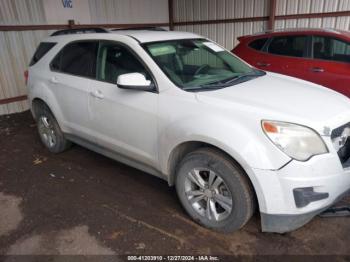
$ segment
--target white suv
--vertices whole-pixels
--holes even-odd
[[[30,65],[27,84],[32,113],[37,122],[42,143],[53,153],[59,153],[67,149],[73,142],[166,180],[171,186],[175,184],[181,204],[193,219],[206,227],[225,232],[237,230],[247,223],[257,206],[261,215],[262,231],[284,232],[293,230],[303,225],[342,197],[350,189],[350,139],[350,100],[342,95],[317,85],[290,77],[264,72],[253,68],[220,46],[205,38],[193,33],[146,30],[118,30],[93,33],[72,34],[68,31],[59,32],[43,41],[37,50]]]

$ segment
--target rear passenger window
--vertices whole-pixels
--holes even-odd
[[[51,63],[51,70],[74,75],[79,76],[95,78],[96,72],[96,62],[98,46],[98,41],[85,41],[83,42],[76,42],[69,44],[63,48],[60,52]]]
[[[31,66],[38,62],[44,55],[56,45],[56,43],[50,42],[43,42],[41,43],[40,43],[33,56],[30,62],[29,66]]]
[[[263,38],[255,40],[251,42],[250,42],[248,46],[254,49],[259,51],[262,50],[262,49],[267,41],[269,39],[267,38]]]
[[[307,37],[305,36],[282,36],[280,37],[274,37],[269,46],[268,51],[269,53],[274,54],[287,56],[298,57],[302,57],[306,56],[307,48]]]
[[[344,41],[329,37],[318,36],[314,36],[313,39],[313,57],[317,59],[329,60],[343,62],[350,62],[350,44],[345,42]]]

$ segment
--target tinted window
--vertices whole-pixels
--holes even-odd
[[[270,53],[280,55],[298,57],[302,57],[306,55],[307,47],[307,37],[305,36],[283,36],[279,37],[274,37],[269,46],[268,51]]]
[[[46,53],[56,45],[56,43],[48,42],[42,42],[38,47],[35,52],[30,62],[29,66],[31,66],[38,62]]]
[[[74,75],[95,78],[96,72],[96,61],[98,46],[98,42],[88,42],[76,42],[69,44],[63,48],[59,54],[54,59],[51,64],[51,69],[57,71]]]
[[[344,62],[350,62],[350,44],[340,40],[333,38],[328,37],[314,36],[313,39],[313,58],[328,60]]]
[[[111,82],[116,84],[118,76],[123,74],[130,73],[140,73],[144,75],[147,80],[151,80],[149,73],[139,60],[126,48],[113,42],[101,42],[98,54],[97,69],[97,79],[103,81]]]
[[[268,39],[269,38],[261,38],[263,39],[258,39],[251,42],[251,44],[250,42],[248,46],[256,50],[261,50],[264,46]]]

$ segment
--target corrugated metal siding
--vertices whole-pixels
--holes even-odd
[[[10,98],[25,95],[27,94],[24,84],[24,73],[31,57],[41,40],[49,35],[53,31],[22,31],[18,32],[0,32],[0,99]],[[91,23],[168,23],[168,1],[164,0],[87,0],[89,4]],[[19,25],[48,24],[45,14],[45,0],[0,0],[0,25]],[[28,105],[27,101],[21,101],[4,105],[0,105],[0,115],[5,114],[23,111],[28,109]],[[60,0],[50,0],[53,1],[62,1]]]
[[[277,0],[276,15],[304,14],[307,13],[320,13],[342,11],[350,11],[350,0]],[[275,25],[276,29],[293,28],[295,27],[300,28],[312,27],[313,28],[333,28],[345,30],[350,30],[350,17],[330,17],[328,18],[318,18],[304,19],[282,20],[277,20]]]
[[[207,37],[215,41],[226,48],[230,50],[235,46],[236,46],[238,42],[237,37],[263,31],[267,26],[267,22],[262,21],[258,22],[242,22],[221,24],[199,25],[177,26],[176,25],[175,30],[193,32],[200,35]]]
[[[268,15],[269,0],[174,0],[174,18],[176,22],[193,21],[220,19],[241,18],[262,17]],[[184,31],[190,31],[207,37],[217,42],[228,49],[232,49],[237,43],[237,37],[242,35],[251,34],[262,31],[266,28],[268,22],[261,21],[259,22],[241,22],[221,24],[177,26],[176,25],[175,30]]]
[[[218,19],[233,18],[255,17],[268,16],[268,0],[174,0],[174,18],[176,22],[208,20]]]
[[[125,23],[123,24],[132,23],[168,23],[168,1],[164,0],[95,0],[89,0],[91,23]]]
[[[242,18],[268,16],[269,9],[269,1],[265,0],[174,0],[174,18],[176,22],[194,21],[229,18]],[[237,37],[266,30],[267,26],[267,22],[241,22],[235,23],[187,26],[176,26],[175,30],[194,32],[212,39],[230,50],[238,43]],[[277,0],[276,15],[283,15],[327,12],[344,11],[350,10],[350,0]],[[323,28],[334,28],[346,30],[350,30],[350,17],[331,17],[329,18],[295,19],[291,20],[277,20],[275,25],[276,29],[290,28],[295,27],[302,28],[306,27]]]
[[[27,94],[24,83],[24,72],[34,51],[42,38],[44,38],[51,32],[45,31],[22,31],[20,32],[0,32],[0,100],[2,99],[15,97]],[[46,21],[43,4],[43,0],[0,0],[0,25],[15,25],[38,24],[46,24]],[[23,111],[28,109],[28,101],[21,101],[4,105],[0,105],[0,115]]]
[[[46,24],[46,21],[43,2],[45,0],[0,0],[0,25],[16,25],[37,24]]]
[[[0,32],[0,99],[15,97],[28,94],[24,84],[24,72],[34,52],[40,41],[48,35],[51,31],[24,31],[20,32]],[[0,106],[0,114],[18,112],[29,109],[26,101],[22,101],[20,102],[12,103]]]
[[[277,0],[276,15],[304,14],[307,13],[319,13],[328,12],[345,11],[350,10],[350,0]]]

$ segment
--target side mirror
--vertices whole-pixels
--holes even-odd
[[[140,73],[126,73],[128,74],[123,74],[118,77],[117,81],[117,85],[119,88],[126,89],[140,90],[149,91],[153,90],[153,86],[151,83],[151,81],[147,80],[146,79],[144,75]]]

